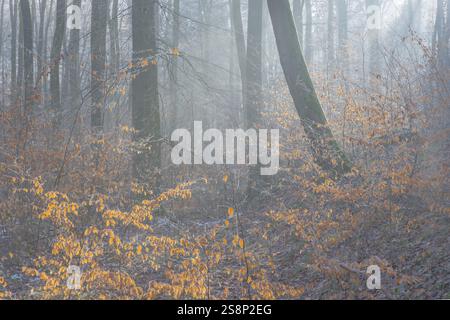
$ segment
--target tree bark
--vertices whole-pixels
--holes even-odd
[[[293,3],[293,10],[294,18],[297,30],[299,41],[302,48],[303,46],[303,38],[304,34],[303,30],[304,28],[303,23],[303,17],[305,2],[305,0],[294,0]]]
[[[268,0],[268,5],[281,62],[291,94],[293,98],[296,109],[300,117],[306,134],[309,140],[312,154],[316,163],[325,170],[330,172],[334,176],[347,172],[351,169],[351,165],[345,155],[336,142],[329,127],[324,113],[316,93],[305,62],[298,39],[294,21],[288,0]]]
[[[248,23],[246,73],[246,99],[245,103],[246,121],[246,125],[248,129],[257,127],[261,122],[260,116],[263,103],[262,94],[262,38],[263,16],[263,2],[260,0],[249,0],[248,5]],[[252,199],[259,193],[261,183],[259,166],[251,166],[250,171],[248,189],[248,198]]]
[[[345,75],[348,68],[348,53],[347,49],[348,41],[348,21],[347,4],[347,0],[336,0],[336,4],[338,21],[338,39],[339,63],[341,70]]]
[[[51,107],[52,111],[56,113],[56,124],[58,125],[60,122],[61,111],[62,111],[60,88],[60,72],[61,52],[65,34],[66,24],[66,14],[67,4],[66,0],[57,0],[56,5],[56,22],[54,35],[52,44],[50,64],[50,99]]]
[[[241,5],[241,0],[231,0],[232,8],[232,19],[233,27],[235,35],[236,47],[237,47],[238,55],[239,66],[241,74],[242,92],[243,97],[242,98],[245,104],[246,87],[245,89],[246,83],[246,48],[244,32],[242,20]]]
[[[97,0],[92,1],[91,32],[91,98],[92,102],[91,111],[91,127],[94,134],[101,134],[103,131],[104,113],[105,93],[106,69],[106,41],[108,17],[108,5],[107,0]]]
[[[334,16],[335,18],[334,11],[334,0],[329,0],[328,2],[327,33],[327,52],[326,56],[327,74],[329,74],[333,69],[334,62],[335,58],[334,47]]]
[[[134,139],[136,151],[133,157],[133,175],[138,183],[148,185],[154,192],[158,192],[161,158],[161,148],[160,117],[158,87],[158,70],[157,65],[153,65],[152,61],[155,61],[157,52],[156,43],[156,0],[132,0],[132,39],[133,61],[136,69],[136,73],[133,77],[131,86],[132,94],[132,120],[135,131]]]
[[[34,86],[34,76],[33,53],[33,26],[31,14],[30,4],[28,0],[20,0],[20,5],[21,19],[23,27],[23,44],[22,51],[24,66],[23,64],[24,84],[24,113],[26,117],[33,104]]]
[[[47,2],[47,0],[41,0],[39,7],[39,22],[37,42],[37,61],[36,84],[36,93],[40,98],[42,95],[43,85],[42,81],[44,77],[42,72],[44,72],[43,67],[45,61],[44,58],[44,35],[45,17]]]
[[[5,104],[5,72],[4,67],[3,46],[3,33],[4,15],[5,1],[7,0],[2,0],[1,2],[0,17],[0,49],[1,79],[1,90],[0,95],[1,93],[1,98],[0,102],[3,107]]]
[[[378,77],[381,71],[380,68],[380,33],[378,29],[368,30],[368,39],[369,61],[369,69],[371,86],[376,86]],[[379,0],[366,0],[366,9],[370,6],[380,6]]]
[[[120,72],[120,48],[119,37],[118,8],[119,0],[112,0],[111,15],[109,21],[110,43],[111,64],[113,68],[112,74],[116,75]]]
[[[71,107],[71,114],[74,115],[76,111],[80,106],[81,102],[81,86],[80,63],[80,30],[75,28],[70,30],[69,37],[69,68],[69,92]],[[81,8],[81,0],[73,0],[73,5],[77,6]]]
[[[259,120],[260,109],[262,105],[262,24],[263,6],[261,0],[249,0],[248,17],[247,55],[246,62],[246,90],[247,90],[245,107],[247,128],[255,127]]]
[[[15,97],[16,88],[17,80],[17,27],[17,1],[13,0],[10,0],[9,3],[10,14],[11,28],[11,97]]]
[[[305,42],[304,46],[306,63],[309,65],[312,63],[313,54],[312,37],[312,19],[313,21],[312,14],[312,5],[311,0],[305,0],[306,19],[305,36]]]
[[[178,76],[178,57],[174,56],[172,60],[171,71],[169,86],[170,95],[171,103],[171,107],[174,113],[174,121],[173,129],[180,125],[183,119],[183,111],[178,104],[178,94],[177,90]],[[172,38],[172,48],[178,50],[179,50],[180,32],[180,0],[174,0],[173,5],[173,15]]]

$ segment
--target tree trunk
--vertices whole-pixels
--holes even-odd
[[[263,2],[260,0],[249,0],[248,5],[248,24],[247,49],[246,72],[246,100],[245,104],[246,120],[246,125],[248,129],[252,128],[256,128],[261,121],[260,116],[263,104],[262,93],[262,38],[263,16]],[[252,166],[250,170],[248,190],[248,198],[253,199],[261,189],[259,184],[261,183],[259,166]]]
[[[41,0],[39,7],[39,22],[37,42],[37,61],[36,84],[36,94],[40,97],[42,96],[43,84],[42,85],[43,75],[43,71],[44,73],[43,66],[45,61],[44,58],[44,37],[45,15],[47,3],[47,0]]]
[[[376,86],[378,77],[381,71],[380,68],[380,33],[378,29],[368,30],[368,35],[369,65],[369,69],[371,86]],[[366,0],[366,8],[373,6],[380,6],[379,0]]]
[[[23,43],[22,52],[24,64],[23,63],[24,85],[24,115],[27,116],[31,108],[33,103],[34,87],[34,77],[33,54],[33,25],[32,21],[30,5],[28,0],[20,0],[20,5],[21,19],[23,27]]]
[[[56,22],[54,35],[52,45],[50,61],[50,99],[51,107],[52,111],[56,113],[56,125],[59,125],[61,118],[60,120],[62,105],[61,105],[60,82],[60,70],[61,52],[64,38],[65,34],[66,24],[66,13],[67,5],[66,0],[57,0],[56,5]]]
[[[305,0],[306,19],[305,38],[305,45],[304,43],[305,56],[306,62],[308,66],[312,63],[313,54],[312,37],[312,7],[311,0]]]
[[[345,75],[348,68],[348,53],[347,49],[348,41],[348,21],[347,4],[347,0],[336,0],[337,13],[338,21],[338,38],[339,64],[341,70]]]
[[[43,90],[42,99],[44,105],[49,105],[48,101],[49,93],[49,73],[51,70],[51,66],[50,68],[48,63],[49,59],[48,55],[49,55],[48,49],[49,33],[51,22],[52,21],[51,16],[56,0],[50,0],[50,5],[47,16],[43,39],[42,58],[43,63],[46,63],[43,67],[42,82],[42,86]]]
[[[241,73],[242,91],[242,98],[245,104],[246,87],[245,89],[246,83],[246,48],[244,32],[242,20],[241,5],[241,0],[232,0],[232,17],[233,27],[235,35],[236,45],[238,53],[239,68]]]
[[[325,170],[330,172],[334,176],[350,171],[351,166],[347,158],[336,142],[329,127],[324,113],[316,93],[305,62],[298,39],[294,21],[289,4],[289,0],[268,0],[268,5],[281,62],[291,94],[293,98],[296,109],[300,117],[306,134],[309,140],[312,154],[316,163]]]
[[[81,86],[80,63],[80,30],[75,28],[70,30],[69,39],[69,79],[69,92],[71,108],[71,114],[74,115],[76,111],[80,106],[81,102]],[[81,0],[73,0],[73,5],[81,7]]]
[[[157,52],[156,43],[156,0],[132,0],[132,39],[133,61],[135,66],[136,72],[132,80],[132,120],[135,131],[134,139],[136,151],[133,158],[133,175],[137,182],[143,184],[148,184],[153,192],[158,192],[159,182],[161,155],[160,113],[159,106],[158,83],[158,70],[157,65],[153,65],[152,61],[155,61]]]
[[[329,75],[333,69],[334,62],[335,58],[334,49],[334,0],[329,0],[328,3],[328,13],[327,32],[327,52],[326,57],[327,75]]]
[[[178,57],[175,55],[172,60],[171,71],[171,75],[169,85],[170,96],[171,102],[171,108],[175,114],[174,115],[173,120],[174,125],[172,126],[172,130],[173,129],[180,125],[183,119],[183,112],[182,108],[178,106],[178,94],[177,90],[178,76]],[[180,0],[174,0],[173,5],[173,15],[172,38],[172,48],[178,50],[179,50],[180,28]]]
[[[248,128],[254,127],[259,121],[259,115],[262,104],[262,25],[263,5],[261,0],[249,0],[248,17],[247,55],[246,64],[246,90],[247,90],[245,107],[246,111],[246,122]]]
[[[5,1],[7,0],[2,0],[1,2],[0,17],[0,54],[1,80],[0,78],[1,84],[1,90],[0,95],[1,93],[0,103],[2,107],[5,105],[5,72],[4,67],[3,46],[3,34],[4,28],[3,30],[4,18],[4,13]]]
[[[304,28],[303,23],[303,16],[304,10],[305,0],[294,0],[293,3],[293,10],[294,18],[297,30],[299,41],[301,46],[303,47],[303,34],[304,36],[303,30]]]
[[[113,69],[112,74],[116,75],[120,72],[120,48],[119,37],[118,8],[119,0],[112,0],[111,15],[109,21],[110,43],[111,64]]]
[[[23,52],[24,44],[24,36],[23,23],[19,6],[18,11],[19,32],[18,37],[18,48],[17,52],[18,56],[17,71],[17,79],[16,94],[15,101],[20,105],[22,104],[24,95],[24,89],[23,85],[24,81],[24,50]],[[20,1],[18,5],[20,6]]]
[[[11,97],[15,97],[16,88],[17,80],[17,59],[16,61],[17,55],[17,1],[14,0],[10,0],[9,5],[10,10],[11,32]]]
[[[108,17],[108,5],[107,0],[97,0],[92,1],[91,32],[91,101],[92,105],[91,110],[91,127],[94,134],[101,134],[103,131],[104,109],[105,98],[106,64],[106,41]]]

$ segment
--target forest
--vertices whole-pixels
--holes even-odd
[[[0,300],[357,300],[450,299],[450,0],[0,0]]]

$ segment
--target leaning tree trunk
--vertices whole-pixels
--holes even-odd
[[[294,21],[288,0],[268,0],[268,5],[281,62],[291,94],[293,98],[296,109],[300,117],[306,134],[309,140],[312,154],[316,163],[325,170],[330,172],[334,176],[347,172],[351,169],[351,165],[343,152],[339,147],[333,136],[322,108],[316,93],[305,62],[298,39]]]
[[[151,62],[156,61],[157,50],[156,45],[156,0],[132,0],[132,41],[133,61],[135,68],[131,86],[132,94],[132,121],[135,132],[134,137],[134,142],[135,152],[133,158],[133,176],[138,183],[147,185],[151,188],[153,192],[158,192],[161,160],[161,141],[159,100],[158,91],[158,70],[157,65]]]
[[[59,125],[62,110],[60,88],[60,70],[61,52],[65,33],[66,25],[66,14],[67,4],[66,0],[57,0],[56,7],[56,22],[53,40],[52,44],[50,64],[50,99],[51,107],[52,111],[56,113],[56,125]]]

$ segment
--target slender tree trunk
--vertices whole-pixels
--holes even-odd
[[[172,60],[171,71],[171,76],[169,84],[169,88],[171,100],[171,108],[175,114],[173,118],[174,120],[174,124],[172,129],[180,125],[183,118],[183,112],[182,108],[178,104],[178,94],[177,90],[178,76],[178,57],[174,56]],[[179,50],[180,32],[180,0],[174,0],[173,5],[173,15],[172,38],[172,46],[173,50]]]
[[[248,128],[254,127],[259,121],[259,115],[262,104],[262,25],[263,5],[261,0],[249,0],[248,19],[247,53],[246,66],[246,87],[247,91],[245,107],[246,111],[246,119]]]
[[[159,101],[158,88],[158,70],[157,66],[151,63],[157,54],[156,39],[156,0],[132,0],[132,41],[133,59],[136,69],[136,73],[132,80],[131,88],[132,92],[132,118],[133,126],[136,131],[134,136],[136,151],[133,158],[133,175],[137,182],[143,184],[148,184],[153,192],[158,192],[161,160],[161,137]]]
[[[303,21],[303,16],[304,12],[305,0],[294,0],[293,3],[293,8],[294,20],[296,25],[299,41],[301,46],[303,47],[303,39],[304,35],[303,28],[304,30]]]
[[[263,1],[259,0],[249,0],[248,5],[248,23],[247,50],[246,73],[246,100],[245,104],[246,120],[246,124],[247,128],[256,128],[261,121],[260,116],[263,104],[262,93],[262,38],[263,16]],[[259,166],[253,166],[250,169],[248,192],[249,199],[253,199],[261,189],[260,186]]]
[[[120,69],[120,48],[119,37],[118,10],[118,6],[119,0],[112,0],[111,15],[109,21],[110,46],[111,63],[112,67],[112,72],[115,76],[119,73]]]
[[[376,86],[378,76],[381,72],[380,67],[380,38],[379,40],[380,34],[379,30],[375,29],[368,30],[368,40],[369,62],[369,69],[371,86]],[[379,0],[366,0],[366,8],[373,6],[380,6]]]
[[[56,0],[56,21],[54,34],[51,51],[50,64],[50,99],[51,107],[52,111],[56,113],[56,125],[59,125],[60,121],[61,113],[62,109],[60,89],[60,64],[62,56],[61,52],[63,44],[65,34],[66,24],[66,13],[67,5],[66,0]]]
[[[348,53],[347,49],[348,43],[348,21],[347,4],[347,0],[335,0],[336,2],[337,13],[338,21],[338,44],[339,50],[338,48],[339,60],[339,65],[341,70],[345,75],[348,68]]]
[[[43,66],[45,61],[43,55],[44,57],[44,36],[45,16],[47,1],[45,0],[41,0],[39,7],[39,23],[37,43],[37,61],[36,84],[36,95],[40,97],[42,96],[43,84]]]
[[[326,58],[327,74],[329,75],[333,68],[335,58],[334,37],[334,32],[335,28],[334,23],[334,0],[329,0],[328,2],[327,33],[327,51]]]
[[[106,75],[106,41],[108,17],[108,5],[107,0],[97,0],[92,1],[91,32],[91,98],[92,102],[91,113],[91,127],[94,134],[100,134],[103,132],[104,118],[105,89]]]
[[[65,38],[63,42],[63,50],[62,48],[63,55],[61,75],[62,75],[61,84],[61,98],[62,108],[64,109],[67,107],[69,95],[70,83],[70,58],[69,47],[70,37],[65,36]]]
[[[10,0],[9,4],[10,10],[11,32],[11,91],[11,96],[13,100],[16,95],[15,92],[16,92],[17,78],[17,59],[16,61],[17,55],[17,4],[16,0]]]
[[[18,11],[19,16],[18,17],[19,28],[18,41],[18,48],[17,52],[18,56],[17,71],[17,86],[16,91],[17,89],[15,100],[16,98],[16,103],[22,104],[24,95],[24,89],[23,85],[24,81],[24,49],[23,51],[24,45],[24,34],[22,17],[21,14],[19,6]],[[20,6],[20,1],[18,5]]]
[[[241,0],[232,0],[232,17],[233,27],[235,35],[236,45],[238,53],[239,69],[240,67],[241,77],[243,98],[244,104],[245,102],[246,90],[245,86],[246,86],[246,48],[244,32],[242,20],[241,5]]]
[[[1,78],[1,90],[0,95],[1,93],[1,98],[0,102],[2,108],[5,104],[5,74],[4,67],[3,46],[3,38],[4,32],[3,34],[4,28],[3,30],[4,18],[4,13],[5,1],[7,0],[2,0],[1,2],[0,17],[0,58]]]
[[[268,0],[268,5],[281,62],[291,94],[293,98],[296,109],[300,117],[306,134],[309,140],[312,153],[316,163],[324,169],[328,171],[333,175],[337,175],[350,170],[351,166],[345,155],[336,142],[329,127],[324,113],[316,93],[305,62],[298,39],[293,17],[288,0]]]
[[[74,115],[76,111],[80,106],[81,102],[81,89],[80,50],[80,30],[75,28],[70,30],[69,37],[69,92],[71,108],[71,113]],[[73,0],[73,5],[81,7],[81,0]]]
[[[24,82],[24,112],[25,116],[27,116],[33,104],[34,86],[34,76],[33,53],[33,23],[32,21],[30,5],[28,0],[20,0],[20,5],[21,19],[23,27],[23,45],[22,52],[24,64],[23,66]]]
[[[312,12],[312,5],[311,0],[305,0],[306,19],[305,38],[305,43],[304,47],[305,53],[305,57],[307,65],[311,65],[313,56],[312,33],[312,25],[313,21]]]
[[[52,19],[51,18],[51,14],[53,13],[56,0],[50,0],[50,7],[48,11],[44,33],[42,53],[43,69],[42,87],[43,89],[42,99],[44,105],[51,105],[51,103],[48,103],[49,91],[49,74],[51,71],[51,65],[49,62],[49,53],[48,48],[49,36],[49,32]]]

